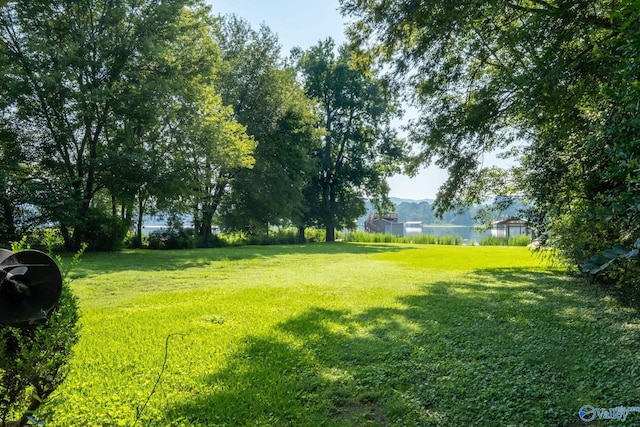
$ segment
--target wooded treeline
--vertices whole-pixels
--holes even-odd
[[[529,207],[526,214],[540,236],[571,263],[609,283],[640,294],[638,259],[640,244],[640,2],[633,0],[396,0],[340,0],[343,11],[353,20],[350,30],[353,45],[359,47],[358,64],[383,63],[389,68],[391,81],[406,87],[421,115],[411,126],[411,140],[421,149],[412,162],[415,167],[434,162],[449,171],[449,179],[441,188],[435,205],[443,212],[456,205],[479,203],[490,193],[526,200]],[[519,159],[519,166],[509,171],[483,166],[483,154],[492,150],[508,150]]]
[[[374,67],[367,70],[351,67],[351,50],[325,39],[307,51],[297,50],[287,57],[282,53],[276,36],[266,26],[256,29],[238,17],[220,18],[201,1],[117,0],[12,1],[0,10],[0,207],[0,241],[8,242],[36,227],[58,227],[69,250],[87,242],[90,250],[116,250],[131,227],[137,224],[137,246],[141,244],[142,217],[159,211],[191,215],[203,247],[210,243],[213,221],[228,229],[260,234],[274,225],[325,227],[328,241],[333,239],[333,228],[350,226],[364,211],[365,197],[388,206],[386,177],[396,172],[407,151],[390,122],[400,112],[396,93],[379,78]]]

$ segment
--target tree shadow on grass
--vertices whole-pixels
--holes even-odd
[[[340,426],[381,425],[466,425],[471,426],[502,425],[543,425],[560,426],[581,425],[577,416],[578,408],[586,403],[599,406],[640,403],[640,393],[632,382],[620,383],[616,379],[636,377],[637,328],[626,330],[621,325],[638,322],[637,313],[627,311],[616,312],[604,306],[606,299],[563,276],[548,272],[513,269],[478,270],[464,280],[427,283],[420,293],[399,298],[394,306],[370,308],[359,312],[316,307],[280,324],[269,336],[249,336],[223,370],[200,378],[207,392],[167,409],[166,418],[175,425],[333,425]]]
[[[83,261],[74,272],[74,277],[79,277],[95,274],[101,274],[125,271],[165,271],[204,267],[214,262],[237,261],[244,261],[291,255],[333,255],[356,254],[371,254],[413,249],[411,247],[387,245],[383,244],[356,244],[335,242],[337,243],[314,243],[299,245],[246,246],[199,249],[175,250],[126,250],[121,252],[105,253],[88,253],[84,255]]]

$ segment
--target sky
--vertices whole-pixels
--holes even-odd
[[[344,31],[347,20],[341,16],[338,10],[339,4],[338,0],[207,0],[212,6],[214,14],[235,14],[249,21],[255,29],[264,23],[277,35],[282,46],[283,55],[287,54],[293,47],[300,47],[306,49],[329,37],[333,38],[338,46],[347,40]],[[395,175],[388,180],[391,189],[390,196],[405,199],[421,200],[426,199],[434,199],[438,188],[447,177],[447,173],[433,166],[423,170],[414,178],[402,175]]]

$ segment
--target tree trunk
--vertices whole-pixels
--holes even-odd
[[[138,206],[138,211],[137,226],[134,247],[138,248],[142,248],[142,230],[143,224],[144,208],[144,204],[142,200],[143,199],[139,199]]]
[[[117,214],[117,200],[115,194],[112,193],[111,198],[112,210],[111,208],[112,214],[112,215],[114,218]]]
[[[335,242],[335,228],[332,226],[327,226],[326,229],[326,242]]]
[[[306,243],[305,232],[305,228],[307,228],[303,226],[299,226],[298,229],[298,237],[301,243]]]
[[[225,184],[220,182],[215,185],[207,203],[203,203],[202,212],[201,225],[199,231],[200,236],[203,237],[204,241],[208,240],[212,235],[212,221],[215,214],[225,192]]]
[[[15,235],[16,231],[14,219],[14,209],[12,204],[10,200],[6,197],[2,195],[2,217],[3,227],[5,234],[5,238],[9,241],[15,239]]]
[[[75,216],[75,222],[73,230],[71,242],[72,246],[69,249],[76,252],[86,241],[87,233],[89,229],[93,224],[90,224],[90,213],[91,197],[84,193],[82,193],[78,203],[80,208]],[[77,184],[78,187],[80,184]]]
[[[200,236],[205,240],[211,237],[212,233],[212,221],[214,213],[213,209],[208,208],[203,210],[202,215],[202,219],[200,229]]]
[[[330,171],[324,171],[322,178],[322,215],[326,233],[325,242],[335,242],[335,225],[333,207],[333,193],[331,181],[332,181],[332,175]]]
[[[327,185],[328,195],[328,200],[326,230],[326,242],[335,242],[335,230],[336,224],[335,217],[335,213],[334,209],[336,205],[336,193],[335,189],[334,174],[330,173]]]
[[[65,224],[61,222],[60,226],[60,230],[64,243],[64,247],[66,250],[70,250],[72,245],[71,238],[69,230]]]
[[[18,427],[23,427],[28,425],[29,421],[29,416],[35,412],[41,405],[42,400],[40,397],[36,397],[34,391],[34,395],[32,395],[29,406],[16,425]]]
[[[194,229],[198,234],[199,235],[201,231],[201,219],[200,210],[196,207],[195,207],[192,214],[193,220],[192,219]]]
[[[80,249],[83,243],[86,243],[87,239],[87,233],[89,229],[89,201],[85,201],[77,217],[78,224],[74,227],[71,241],[72,245],[71,250],[76,251]]]

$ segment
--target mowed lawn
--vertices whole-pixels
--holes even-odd
[[[578,417],[578,408],[588,404],[595,407],[640,406],[640,316],[592,287],[547,266],[525,248],[351,244],[338,243],[297,246],[246,247],[180,251],[128,251],[110,254],[86,254],[71,285],[80,299],[82,332],[67,380],[41,415],[49,426],[213,426],[218,425],[327,426],[399,425],[431,426],[585,426]],[[640,426],[640,414],[630,413],[626,422]],[[598,421],[588,425],[609,425]]]

